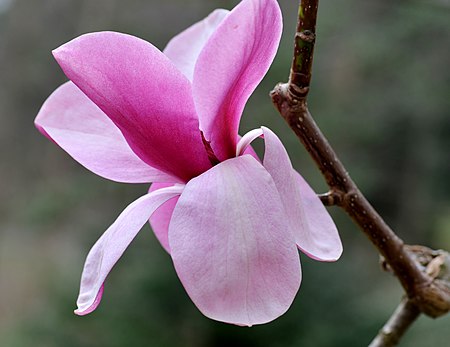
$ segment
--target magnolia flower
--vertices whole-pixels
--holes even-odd
[[[100,32],[83,35],[56,49],[53,54],[70,81],[62,85],[46,100],[35,121],[38,129],[89,170],[107,179],[130,183],[153,183],[149,192],[129,205],[99,239],[88,254],[83,270],[76,314],[85,315],[95,310],[101,299],[107,275],[149,218],[155,235],[172,258],[176,272],[189,296],[203,314],[215,320],[246,326],[268,322],[283,314],[290,306],[300,286],[301,272],[298,249],[316,260],[333,261],[339,258],[342,248],[335,225],[314,192],[292,166],[284,146],[272,131],[264,127],[249,132],[241,138],[238,134],[240,118],[247,100],[266,73],[276,53],[282,30],[281,14],[276,0],[244,0],[231,11],[218,10],[173,38],[162,53],[150,43],[129,35],[112,32]],[[263,137],[265,142],[264,160],[260,161],[249,145],[257,137]]]

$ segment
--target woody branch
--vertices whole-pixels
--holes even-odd
[[[321,131],[310,114],[307,103],[307,97],[310,89],[311,71],[316,33],[316,23],[318,8],[318,0],[301,0],[298,15],[298,22],[295,38],[294,54],[288,83],[279,83],[271,93],[273,103],[312,157],[325,179],[329,187],[329,192],[320,196],[325,205],[336,205],[341,207],[354,221],[373,244],[400,282],[406,293],[408,307],[433,317],[438,317],[447,313],[450,309],[450,293],[449,286],[441,281],[436,281],[425,272],[417,262],[413,254],[404,243],[385,222],[364,196],[350,176],[326,138]],[[405,326],[402,331],[407,331]]]

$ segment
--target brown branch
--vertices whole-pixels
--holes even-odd
[[[338,193],[340,192],[333,191],[329,191],[329,192],[323,194],[319,194],[318,196],[319,198],[325,206],[329,206],[340,205],[342,202],[342,194]]]
[[[389,347],[397,345],[403,335],[412,324],[417,319],[421,312],[417,305],[409,299],[405,297],[390,318],[372,341],[369,347]],[[419,245],[410,245],[406,246],[408,253],[409,251],[423,271],[427,273],[431,278],[442,286],[443,290],[448,292],[450,289],[450,254],[442,250],[433,250],[427,247]],[[381,264],[386,271],[393,272],[383,257]]]
[[[306,98],[309,91],[309,87],[311,78],[311,70],[313,58],[315,39],[315,33],[318,5],[318,0],[302,0],[299,6],[297,30],[295,36],[295,45],[290,77],[290,88],[292,88],[291,92],[300,97]]]
[[[408,298],[404,298],[392,315],[370,344],[369,347],[389,347],[396,346],[401,338],[414,321],[418,318],[421,312]]]
[[[297,31],[295,37],[295,47],[289,82],[284,84],[278,84],[271,93],[273,102],[282,116],[303,144],[322,173],[330,189],[330,192],[320,198],[327,205],[338,205],[344,209],[375,246],[399,280],[411,302],[422,312],[432,317],[437,317],[446,313],[450,310],[450,295],[448,291],[430,277],[417,263],[413,255],[408,251],[403,242],[384,221],[368,201],[351,178],[345,168],[313,119],[308,109],[306,98],[309,91],[315,39],[315,32],[318,4],[318,0],[304,0],[300,1]]]

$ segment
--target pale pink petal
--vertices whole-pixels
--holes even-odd
[[[169,227],[169,242],[176,271],[187,292],[200,311],[208,317],[219,321],[248,326],[269,322],[281,315],[289,308],[299,288],[301,277],[300,263],[297,249],[277,190],[271,177],[259,162],[249,155],[245,155],[222,162],[200,176],[188,182],[175,208]]]
[[[261,161],[258,155],[255,151],[252,146],[249,145],[245,150],[243,154],[247,154],[252,156],[253,157],[259,162],[261,162]]]
[[[105,232],[95,244],[90,251],[87,257],[84,267],[81,280],[80,291],[77,303],[78,309],[74,312],[79,315],[84,315],[94,311],[100,302],[103,290],[103,284],[108,274],[145,223],[154,211],[162,204],[175,196],[181,194],[184,186],[176,185],[176,186],[158,190],[158,191],[143,196],[132,203],[123,211],[117,219]]]
[[[244,154],[248,154],[254,157],[257,161],[261,163],[261,160],[256,152],[250,144],[250,141],[248,144],[242,143],[240,143],[249,140],[247,139],[243,140],[241,136],[238,136],[238,141],[237,148],[236,153],[240,153],[235,156],[243,155]],[[262,133],[262,129],[255,129],[258,130]],[[255,136],[253,132],[251,137]]]
[[[202,140],[192,95],[190,82],[173,64],[165,55],[148,42],[129,35],[111,32],[102,32],[83,35],[58,48],[53,52],[56,59],[66,74],[117,126],[134,152],[149,165],[186,181],[211,167]]]
[[[155,235],[164,249],[170,254],[170,248],[168,238],[168,230],[173,211],[177,202],[180,197],[176,196],[163,204],[154,212],[149,221],[152,229]],[[173,185],[172,183],[153,183],[150,188],[149,193],[163,188],[169,187]]]
[[[283,145],[277,136],[268,128],[262,127],[264,133],[265,145],[265,152],[263,164],[266,169],[271,175],[277,187],[286,210],[293,231],[295,235],[297,244],[300,249],[309,256],[314,259],[324,261],[334,261],[338,259],[342,253],[342,244],[336,226],[320,200],[314,192],[299,174],[293,169],[288,155]]]
[[[220,160],[224,160],[235,155],[239,122],[245,105],[249,97],[265,75],[276,53],[281,35],[282,27],[281,13],[276,0],[244,0],[232,10],[215,31],[205,45],[198,58],[194,73],[193,84],[193,94],[200,122],[200,126],[216,155]]]
[[[108,117],[71,82],[67,82],[54,91],[42,106],[35,120],[36,127],[46,136],[56,143],[83,166],[102,177],[119,182],[142,183],[158,181],[168,182],[176,182],[178,179],[149,166],[145,163],[131,150],[120,131]]]
[[[262,128],[258,128],[252,130],[247,133],[241,138],[237,144],[236,149],[236,156],[239,156],[243,154],[250,148],[253,148],[249,145],[257,138],[263,136],[263,132]]]
[[[196,23],[171,39],[163,52],[168,56],[178,69],[191,81],[193,80],[194,69],[197,59],[203,47],[211,35],[213,33],[229,12],[229,11],[222,9],[218,9],[214,11],[207,17],[201,21]]]
[[[296,182],[300,189],[301,199],[303,207],[303,216],[310,231],[310,235],[305,240],[298,243],[300,249],[311,258],[322,261],[335,261],[339,259],[343,251],[343,247],[335,224],[321,201],[313,190],[300,174],[294,170],[294,175]]]

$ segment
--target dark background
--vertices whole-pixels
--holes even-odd
[[[337,263],[318,263],[301,256],[304,273],[302,287],[292,307],[284,316],[267,325],[243,328],[212,321],[202,316],[186,295],[176,276],[169,257],[158,244],[149,227],[145,227],[109,276],[103,301],[97,311],[85,318],[73,315],[83,261],[90,247],[129,203],[147,191],[147,185],[129,185],[110,182],[91,174],[37,132],[33,125],[34,118],[46,97],[66,79],[50,54],[51,50],[83,33],[107,29],[125,32],[147,39],[162,49],[171,37],[218,7],[232,8],[238,1],[200,0],[129,0],[0,0],[0,346],[11,347],[96,346],[265,346],[342,347],[367,345],[400,300],[402,294],[396,279],[380,270],[376,250],[338,208],[330,208],[344,241],[344,255]],[[320,5],[314,73],[309,104],[311,111],[356,181],[388,222],[407,243],[421,243],[436,248],[450,249],[450,120],[449,28],[450,4],[448,0],[387,1],[322,0]],[[292,44],[298,3],[294,0],[281,0],[285,29],[279,52],[272,68],[247,105],[241,125],[241,134],[262,124],[271,127],[284,142],[296,167],[320,193],[326,190],[323,180],[305,151],[271,104],[268,93],[276,82],[287,80],[292,53]],[[422,316],[404,339],[401,346],[447,346],[450,339],[450,315],[435,321]]]

